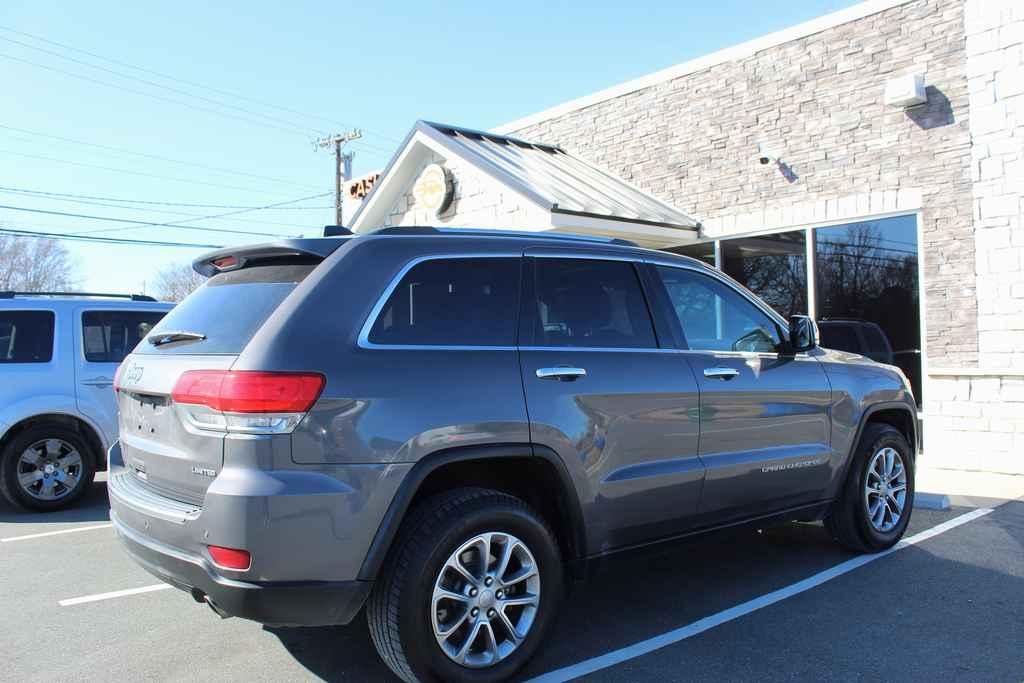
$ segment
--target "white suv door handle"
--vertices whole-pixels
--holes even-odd
[[[581,377],[585,377],[587,373],[585,369],[574,367],[551,367],[549,368],[540,368],[536,370],[536,376],[541,379],[554,379],[562,381],[573,381]]]
[[[739,371],[735,368],[721,367],[713,367],[709,368],[705,368],[703,373],[706,378],[715,379],[729,380],[739,375]]]
[[[82,380],[81,384],[88,386],[103,387],[113,385],[113,379],[109,377],[104,377],[100,376]]]

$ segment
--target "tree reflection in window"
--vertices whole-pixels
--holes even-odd
[[[723,271],[752,291],[784,317],[807,313],[807,282],[806,239],[805,230],[722,241]]]
[[[814,230],[817,315],[818,320],[846,320],[876,323],[888,339],[893,351],[893,361],[909,376],[919,402],[921,398],[920,385],[920,320],[916,220],[914,216],[902,216]],[[878,333],[872,325],[859,328],[865,354],[878,345],[872,336]]]

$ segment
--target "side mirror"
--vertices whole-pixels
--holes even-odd
[[[795,315],[790,317],[789,326],[789,330],[790,350],[794,353],[804,352],[815,348],[818,344],[818,328],[814,320],[807,316],[801,315]]]

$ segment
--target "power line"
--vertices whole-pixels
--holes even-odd
[[[263,121],[255,120],[245,117],[190,103],[156,94],[130,88],[61,69],[5,54],[0,53],[0,58],[22,63],[77,79],[134,94],[221,116],[245,122],[254,125],[258,125],[308,137],[310,131],[301,129],[281,126]]]
[[[52,162],[125,174],[184,183],[206,187],[214,187],[253,193],[267,194],[266,190],[202,181],[181,178],[143,172],[130,169],[119,168],[55,158],[46,156],[29,154],[17,151],[0,149],[0,154],[4,154]],[[329,192],[318,196],[326,196],[332,193]]]
[[[124,74],[124,73],[61,54],[57,52],[12,39],[0,36],[1,40],[62,59],[74,63],[128,80],[139,82],[143,84],[202,101],[221,107],[232,109],[251,115],[277,122],[286,126],[306,133],[311,132],[321,132],[307,127],[299,127],[288,121],[209,98],[145,79]]]
[[[44,194],[30,193],[14,193],[19,196],[23,196],[50,201],[68,202],[76,204],[114,208],[120,210],[155,212],[161,214],[184,216],[199,219],[206,218],[201,214],[190,213],[164,208],[151,208],[111,203],[103,201],[95,201]],[[250,218],[236,218],[226,217],[219,220],[252,224],[268,225],[277,227],[294,228],[294,223],[287,223],[275,221],[268,221]],[[241,207],[247,210],[260,210],[261,207]],[[0,193],[9,193],[11,192],[0,187]],[[283,210],[288,210],[283,207],[274,207]]]
[[[164,241],[117,238],[93,237],[61,233],[28,231],[0,227],[0,233],[17,237],[28,237],[38,239],[48,239],[111,244],[149,246],[213,249],[220,249],[223,245],[187,243]]]
[[[145,158],[158,160],[176,164],[194,167],[221,173],[241,176],[313,189],[313,186],[298,182],[268,176],[212,166],[142,152],[138,152],[121,148],[55,135],[0,124],[0,129],[10,130],[31,135],[114,152]]]
[[[322,120],[336,126],[340,124],[345,127],[350,127],[334,119],[315,114],[311,114],[249,97],[244,95],[187,80],[133,64],[111,58],[55,41],[33,34],[6,27],[0,25],[0,30],[15,34],[80,54],[84,54],[99,60],[159,77],[173,82],[177,82],[267,107],[309,118]],[[365,129],[370,134],[391,142],[399,144],[400,140],[372,130]]]
[[[289,207],[267,206],[265,207],[246,205],[210,204],[158,201],[152,201],[66,193],[53,192],[5,186],[0,186],[0,191],[35,196],[54,197],[122,203],[193,208],[244,209],[277,210],[283,211],[306,210],[319,210],[334,209],[331,205]],[[319,196],[327,196],[332,193],[328,192]]]
[[[277,207],[308,200],[323,195],[315,195],[310,197],[305,197],[279,202],[256,208],[235,210],[224,213],[207,215],[178,221],[163,223],[141,223],[139,227],[156,227],[161,226],[202,231],[246,234],[241,231],[226,230],[217,228],[208,228],[182,225],[200,220],[220,219],[225,217],[244,213],[265,208]],[[92,232],[109,232],[119,230],[137,229],[136,227],[98,230]],[[266,233],[248,233],[266,236]],[[122,219],[118,222],[127,222]],[[275,235],[281,237],[287,237],[282,235]]]
[[[286,237],[285,235],[264,233],[251,231],[242,231],[228,229],[181,225],[177,223],[168,223],[137,221],[112,217],[90,215],[13,206],[5,205],[0,205],[0,209],[83,219],[128,224],[135,226],[128,229],[136,229],[140,227],[168,227],[206,232],[212,232],[269,237]]]

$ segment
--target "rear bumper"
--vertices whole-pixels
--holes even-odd
[[[150,487],[125,466],[117,442],[109,451],[108,491],[114,528],[128,554],[154,576],[193,595],[197,600],[210,603],[222,615],[237,616],[272,625],[310,626],[344,624],[352,620],[364,603],[373,584],[358,579],[358,571],[383,513],[384,503],[373,498],[378,494],[389,497],[392,479],[402,473],[385,466],[339,466],[329,471],[277,470],[234,467],[227,464],[209,486],[201,505],[170,499]],[[247,570],[233,570],[215,565],[209,551],[209,544],[249,550],[253,561]]]
[[[123,523],[112,509],[111,521],[124,548],[133,559],[157,578],[191,594],[198,601],[207,602],[224,616],[237,616],[270,625],[289,626],[313,626],[349,623],[362,607],[373,584],[361,581],[323,582],[250,582],[236,580],[219,575],[213,565],[201,556],[193,556],[149,538]]]

